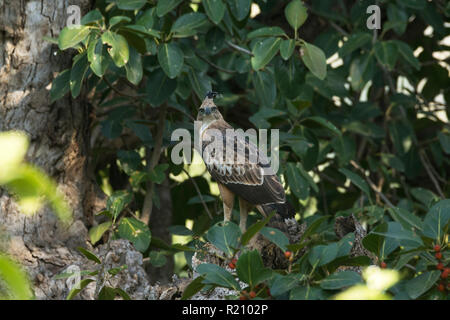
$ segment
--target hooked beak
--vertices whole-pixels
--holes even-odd
[[[205,107],[205,113],[206,115],[210,115],[211,113],[211,108],[209,107]]]

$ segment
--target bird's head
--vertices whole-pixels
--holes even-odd
[[[222,116],[218,109],[213,100],[217,94],[217,92],[208,92],[199,109],[199,111],[197,117],[197,121],[207,122],[211,122],[215,120],[219,120],[222,119]]]

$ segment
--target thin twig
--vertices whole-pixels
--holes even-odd
[[[373,191],[377,193],[381,198],[389,207],[393,208],[395,207],[389,199],[379,190],[378,189],[371,179],[367,176],[365,174],[364,169],[359,166],[354,160],[351,160],[350,162],[353,167],[354,167],[362,173],[365,179]]]
[[[146,95],[138,95],[136,96],[127,94],[127,93],[122,92],[113,86],[111,82],[108,80],[107,79],[105,75],[102,79],[104,80],[104,81],[113,91],[122,96],[135,99],[139,99]]]
[[[187,170],[183,168],[183,171],[186,173],[190,180],[193,184],[199,196],[204,208],[211,220],[213,219],[213,218],[205,202],[198,186],[196,182],[190,175]]]
[[[423,150],[419,150],[419,156],[422,163],[425,168],[427,173],[435,187],[440,197],[444,199],[445,197],[442,191],[438,182],[434,176],[434,175],[431,169],[430,170],[430,166],[427,162],[425,158],[424,152]]]
[[[254,56],[252,52],[233,43],[229,41],[226,41],[227,45],[228,45],[232,48],[240,52],[247,54],[251,56]]]
[[[147,162],[147,171],[150,172],[154,169],[159,162],[161,154],[162,145],[163,139],[165,116],[166,117],[167,104],[163,104],[160,111],[158,122],[157,133],[155,139],[155,143],[151,157],[151,159],[148,155],[149,151],[146,147],[147,154],[146,158]],[[146,224],[148,224],[151,216],[153,204],[153,200],[154,184],[152,181],[148,181],[141,215],[140,220]]]
[[[214,68],[220,71],[230,74],[235,74],[236,72],[236,71],[223,68],[215,64],[204,57],[197,53],[196,54],[199,58],[207,63]]]

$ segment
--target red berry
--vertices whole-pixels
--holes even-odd
[[[440,260],[441,258],[442,260],[442,253],[438,252],[435,254],[436,259]]]
[[[434,247],[434,251],[437,252],[439,252],[441,249],[440,245],[436,244]]]
[[[450,268],[446,268],[441,274],[441,278],[443,279],[447,279],[450,272]]]
[[[228,265],[231,269],[235,269],[236,267],[234,263],[230,262]]]
[[[291,252],[290,251],[286,251],[284,254],[287,259],[289,259],[291,256]]]
[[[443,264],[441,263],[443,262],[439,262],[436,267],[436,269],[441,270],[445,269],[444,268]]]
[[[245,300],[248,299],[244,296],[242,295],[238,298],[241,300]]]
[[[380,267],[383,268],[383,269],[387,267],[387,264],[383,261],[382,263],[381,261]]]
[[[235,264],[236,266],[237,261],[236,257],[235,259],[234,257],[231,261],[231,263]]]
[[[249,294],[249,295],[252,299],[256,297],[256,293],[253,291],[252,290]]]
[[[441,283],[438,285],[438,289],[440,292],[444,292],[445,291],[445,287],[443,283]]]
[[[266,292],[268,296],[271,296],[270,290],[271,289],[267,288]]]

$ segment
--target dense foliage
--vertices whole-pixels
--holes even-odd
[[[97,163],[97,179],[109,197],[105,221],[89,231],[94,245],[108,229],[117,237],[128,238],[156,266],[162,266],[173,253],[183,251],[187,262],[177,270],[189,270],[192,253],[209,240],[225,253],[224,259],[231,261],[237,251],[242,251],[237,261],[232,262],[239,279],[247,284],[246,292],[261,298],[273,298],[322,299],[331,297],[352,284],[364,292],[372,290],[366,276],[367,286],[357,287],[364,280],[354,271],[335,272],[340,265],[371,265],[370,259],[349,257],[353,232],[338,242],[333,229],[335,217],[353,214],[369,231],[363,246],[377,257],[377,263],[399,271],[390,285],[364,297],[407,299],[443,299],[448,292],[447,271],[437,270],[438,262],[448,269],[448,223],[450,219],[450,161],[449,90],[450,86],[448,56],[439,60],[436,53],[450,50],[442,40],[450,32],[444,21],[450,17],[450,5],[442,1],[376,1],[381,9],[381,30],[368,30],[366,22],[370,15],[366,11],[373,1],[316,1],[217,0],[181,1],[112,0],[97,1],[96,9],[83,16],[80,27],[64,28],[56,42],[61,50],[77,49],[72,67],[61,72],[52,84],[51,95],[54,101],[69,92],[74,98],[87,89],[93,108],[93,133],[99,126],[103,137],[96,140],[93,158]],[[280,128],[280,175],[301,222],[307,221],[308,231],[299,243],[289,245],[285,236],[264,226],[266,221],[255,214],[249,220],[249,233],[241,235],[238,226],[238,209],[233,222],[222,225],[221,205],[216,186],[204,169],[174,164],[170,161],[171,133],[176,128],[193,129],[193,120],[204,94],[213,89],[222,95],[216,101],[226,120],[238,128]],[[168,244],[151,235],[145,219],[149,205],[161,205],[157,190],[164,183],[171,188],[173,215],[172,233],[189,239],[183,244]],[[284,250],[291,263],[287,270],[271,270],[264,267],[258,252],[245,250],[246,240],[258,230]],[[202,275],[189,288],[185,298],[201,289],[219,286],[240,289],[232,273],[209,263],[198,270]],[[306,245],[309,250],[298,259],[298,253]]]

